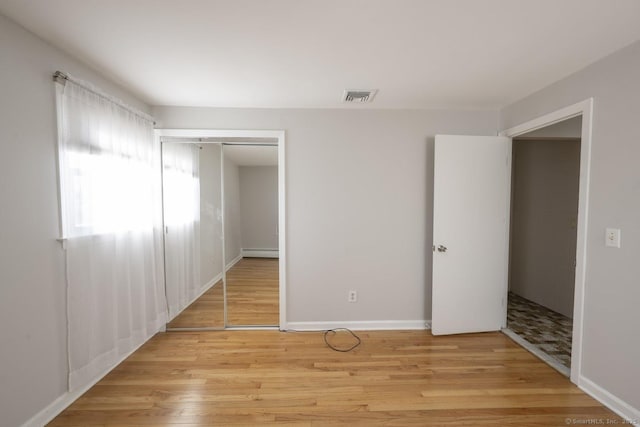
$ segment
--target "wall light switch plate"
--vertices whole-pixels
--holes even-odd
[[[621,233],[620,229],[610,228],[606,228],[605,246],[610,247],[620,248],[620,235]]]

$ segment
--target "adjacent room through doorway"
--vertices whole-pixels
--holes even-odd
[[[513,156],[509,280],[507,328],[517,335],[525,346],[530,346],[550,364],[566,375],[570,375],[575,284],[576,250],[582,117],[578,116],[513,138]]]

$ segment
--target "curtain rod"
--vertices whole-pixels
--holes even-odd
[[[119,99],[108,94],[100,89],[89,83],[71,76],[68,74],[57,70],[53,75],[54,82],[64,85],[69,81],[96,95],[101,97],[115,104],[133,114],[139,117],[151,122],[155,125],[156,123],[152,116],[129,105]]]

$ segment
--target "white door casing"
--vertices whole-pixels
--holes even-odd
[[[506,294],[508,283],[508,257],[511,161],[511,138],[504,137],[437,135],[435,139],[434,174],[434,203],[432,315],[432,334],[437,335],[491,331],[500,330],[506,323]]]
[[[576,256],[574,304],[571,362],[571,381],[581,387],[591,383],[582,376],[582,344],[586,279],[589,193],[590,177],[590,164],[594,102],[593,97],[559,109],[502,131],[500,135],[512,138],[577,116],[582,116],[579,191],[579,203],[578,210]]]

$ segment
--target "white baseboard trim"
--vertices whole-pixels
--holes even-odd
[[[242,251],[241,252],[236,258],[235,258],[228,263],[227,263],[225,267],[225,271],[227,271],[230,269],[243,258]]]
[[[552,357],[540,349],[536,346],[530,343],[510,329],[508,328],[504,328],[500,331],[506,335],[512,340],[559,372],[568,378],[570,377],[570,369],[562,364]]]
[[[50,404],[24,423],[21,427],[40,427],[45,425],[52,421],[57,416],[75,401],[103,378],[118,365],[126,359],[159,332],[163,332],[166,324],[163,322],[158,328],[158,330],[143,342],[128,353],[122,356],[119,360],[89,383],[82,387],[72,392],[67,391],[56,399]]]
[[[76,400],[91,387],[96,383],[91,383],[85,388],[76,391],[72,393],[66,392],[45,408],[23,424],[22,427],[41,427],[46,425]]]
[[[279,249],[242,249],[242,257],[267,258],[279,258]]]
[[[592,381],[580,375],[578,387],[585,392],[616,413],[632,426],[640,424],[640,409],[632,407],[632,406],[606,390]]]
[[[616,413],[632,425],[636,425],[640,424],[640,410],[635,408],[612,394],[592,381],[583,376],[579,376],[577,384],[579,388]],[[542,351],[535,346],[529,343],[514,332],[507,328],[503,328],[501,332],[506,335],[514,341],[564,375],[570,377],[570,370]]]
[[[173,320],[179,315],[187,308],[198,299],[212,287],[217,283],[222,280],[222,273],[220,273],[207,283],[197,295],[195,296],[187,303],[184,306],[176,315],[169,319],[167,323]]]
[[[189,306],[198,299],[212,287],[217,283],[222,280],[222,273],[217,274],[215,277],[205,284],[201,291],[185,306],[185,308]]]
[[[187,306],[191,305],[194,302],[198,299],[205,293],[222,280],[224,274],[220,273],[217,275],[206,284],[204,286],[197,296],[194,298],[192,300]]]
[[[343,328],[354,330],[425,330],[430,329],[430,320],[382,320],[380,321],[336,321],[314,322],[287,322],[287,325],[281,330],[285,331],[289,330],[294,331],[322,331],[330,329]]]

